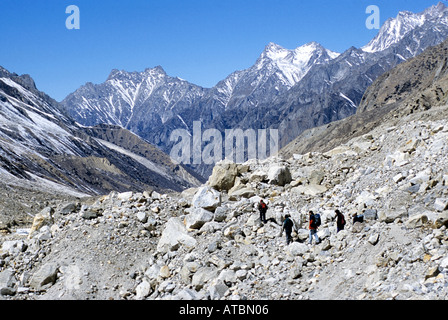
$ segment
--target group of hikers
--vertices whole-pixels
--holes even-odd
[[[309,213],[308,225],[309,233],[309,238],[308,243],[312,245],[313,237],[315,238],[315,243],[319,245],[320,240],[317,234],[318,227],[321,225],[321,220],[320,215],[310,210]],[[288,245],[293,241],[292,232],[294,227],[294,223],[291,218],[291,217],[288,213],[283,221],[282,228],[280,235],[285,231],[286,235],[286,241]],[[344,215],[339,211],[341,210],[335,209],[336,216],[336,220],[337,232],[344,230],[346,223]],[[260,219],[263,223],[267,222],[266,218],[266,214],[268,207],[266,203],[261,199],[258,208],[260,215]],[[354,222],[359,221],[363,222],[359,216],[354,217]]]

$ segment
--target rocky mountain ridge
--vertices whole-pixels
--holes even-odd
[[[440,44],[429,48],[422,54],[402,64],[379,77],[375,83],[367,89],[361,101],[356,114],[343,120],[306,131],[281,151],[282,156],[290,157],[295,153],[305,153],[312,150],[325,152],[356,137],[367,133],[382,122],[386,122],[415,112],[446,104],[448,100],[447,94],[448,90],[447,76],[447,61],[446,56],[448,48],[448,39]]]
[[[96,85],[88,84],[67,97],[62,103],[65,109],[80,123],[87,125],[105,122],[122,125],[168,153],[172,150],[173,142],[169,138],[174,129],[185,129],[192,133],[193,121],[201,121],[204,130],[211,128],[224,132],[228,128],[255,129],[279,129],[280,147],[285,146],[306,130],[346,118],[354,114],[366,90],[376,78],[403,62],[422,53],[428,47],[439,44],[448,37],[448,27],[446,20],[448,9],[441,3],[420,13],[401,13],[394,19],[390,19],[381,29],[377,37],[367,46],[360,49],[352,47],[342,54],[334,53],[313,42],[291,51],[270,42],[253,66],[245,70],[235,72],[211,89],[202,88],[162,74],[160,67],[136,73],[114,71],[105,83]],[[193,169],[204,177],[210,176],[212,166],[201,166]],[[157,90],[145,89],[148,82],[155,86]]]
[[[390,18],[385,23],[383,27],[375,38],[365,46],[362,49],[367,52],[375,52],[382,51],[387,48],[403,39],[408,33],[412,33],[415,29],[420,28],[425,26],[429,20],[437,20],[437,23],[440,23],[444,25],[448,25],[448,17],[444,3],[440,2],[438,4],[420,13],[415,14],[411,12],[407,11],[400,12],[395,19]],[[439,30],[436,29],[433,31],[437,32]]]
[[[57,102],[38,90],[30,76],[19,76],[0,68],[0,176],[3,182],[0,188],[2,211],[0,217],[0,225],[9,224],[15,221],[28,221],[44,201],[37,200],[55,197],[72,198],[102,194],[115,190],[170,190],[179,190],[201,184],[198,179],[181,166],[173,165],[169,157],[134,134],[122,128],[114,128],[105,125],[98,128],[81,127],[61,111]],[[16,190],[23,190],[23,193],[31,192],[39,197],[26,197],[19,193],[18,200],[10,196]]]

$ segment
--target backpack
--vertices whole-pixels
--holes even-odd
[[[319,227],[321,224],[321,218],[320,214],[314,214],[315,223],[313,224],[317,227]]]
[[[260,206],[261,204],[261,208],[262,210],[266,210],[267,208],[267,207],[266,203],[261,203]]]

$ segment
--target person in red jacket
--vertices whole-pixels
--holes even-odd
[[[264,223],[266,223],[267,222],[266,217],[266,213],[268,209],[268,207],[266,203],[262,200],[260,200],[258,207],[260,214],[260,220]]]
[[[312,210],[309,213],[309,231],[310,229],[309,238],[309,244],[312,244],[312,239],[314,235],[316,241],[316,245],[320,243],[320,240],[317,234],[317,231],[318,227],[316,223],[316,218]]]

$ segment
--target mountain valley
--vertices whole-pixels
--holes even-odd
[[[441,3],[417,14],[404,12],[386,22],[376,37],[363,48],[351,48],[339,55],[313,42],[291,51],[271,42],[251,68],[235,72],[212,88],[204,88],[167,75],[161,66],[139,72],[113,70],[104,84],[88,83],[59,103],[38,89],[30,75],[18,75],[0,67],[0,282],[0,300],[408,300],[447,300],[448,290],[448,9]],[[193,122],[199,120],[205,128],[279,129],[281,140],[281,152],[266,159],[250,159],[240,164],[226,159],[213,165],[194,167],[174,164],[169,156],[171,131],[181,128],[192,132]],[[320,213],[323,222],[316,233],[321,241],[309,243],[309,211]],[[288,214],[294,223],[291,243],[287,243],[282,224]],[[347,224],[342,231],[337,229],[336,209],[343,213]],[[267,203],[266,223],[261,220],[258,205],[263,198]]]

